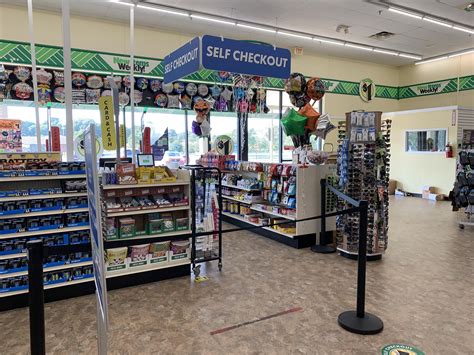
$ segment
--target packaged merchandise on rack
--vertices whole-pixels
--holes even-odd
[[[366,112],[354,111],[346,114],[346,122],[339,122],[339,138],[341,143],[338,150],[338,163],[339,189],[355,200],[364,200],[368,202],[368,208],[367,255],[373,257],[381,257],[388,245],[388,210],[389,200],[388,196],[390,149],[390,132],[391,120],[381,120],[381,112]],[[338,249],[341,253],[349,255],[356,255],[358,250],[359,217],[357,213],[346,215],[341,215],[336,218]],[[337,204],[338,209],[343,209],[348,207],[346,202],[340,200]]]
[[[458,154],[457,164],[456,179],[453,190],[450,193],[450,198],[452,202],[453,211],[457,211],[462,210],[462,216],[459,222],[459,226],[462,230],[466,226],[470,226],[474,225],[474,153],[474,149],[461,148]]]

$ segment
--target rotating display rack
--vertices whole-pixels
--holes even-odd
[[[381,121],[382,112],[364,112],[354,111],[346,114],[346,121],[339,122],[339,137],[341,144],[338,150],[338,165],[339,187],[344,193],[356,200],[367,200],[369,208],[368,213],[367,252],[368,260],[380,259],[387,248],[388,242],[388,212],[389,200],[388,193],[390,150],[390,120]],[[342,256],[357,259],[358,244],[359,218],[357,214],[337,216],[337,234],[338,250]],[[340,200],[338,204],[338,209],[344,209],[348,207],[346,203]]]
[[[459,222],[459,226],[462,230],[467,226],[474,226],[474,149],[461,149],[458,154],[456,179],[453,190],[451,194],[452,203],[454,211],[462,210],[462,216]]]

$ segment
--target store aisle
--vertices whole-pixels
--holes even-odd
[[[226,235],[224,239],[224,269],[220,275],[215,264],[208,268],[209,281],[197,284],[184,278],[109,292],[110,310],[110,354],[288,354],[292,353],[323,354],[378,354],[382,346],[392,343],[402,343],[416,346],[427,354],[466,354],[474,352],[473,282],[474,231],[458,231],[455,214],[451,212],[449,202],[436,203],[416,198],[398,198],[391,201],[390,242],[387,254],[381,262],[369,263],[367,309],[381,317],[385,323],[385,330],[379,335],[362,337],[346,332],[336,324],[338,313],[355,307],[356,262],[334,255],[316,255],[307,250],[296,250],[248,232]],[[95,300],[93,295],[46,304],[47,350],[52,354],[95,354]],[[0,313],[2,355],[28,353],[28,309]],[[301,307],[300,311],[245,326],[216,335],[209,335],[212,331],[294,308]]]

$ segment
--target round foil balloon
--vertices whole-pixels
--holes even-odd
[[[119,95],[119,104],[123,106],[125,106],[129,104],[130,99],[129,95],[124,92],[120,92]]]
[[[186,86],[186,93],[191,97],[195,96],[197,92],[197,88],[196,84],[192,83],[188,83]]]
[[[131,77],[129,76],[124,76],[122,80],[123,84],[126,88],[130,88],[131,84]]]
[[[296,94],[304,92],[306,87],[306,80],[303,74],[299,73],[292,73],[285,83],[285,91],[289,94]]]
[[[174,90],[177,94],[182,94],[185,90],[185,84],[182,82],[176,82],[173,84]]]
[[[102,87],[103,87],[103,78],[97,75],[92,75],[87,78],[87,87],[91,88],[92,89],[98,89]]]
[[[135,92],[134,90],[134,102],[135,104],[139,104],[143,99],[143,93],[140,91],[136,90]]]
[[[218,77],[223,81],[227,80],[230,76],[231,74],[229,72],[225,71],[219,71],[218,73]]]
[[[111,96],[112,96],[112,91],[107,89],[108,90],[104,90],[101,95],[102,97]]]
[[[307,83],[306,92],[309,97],[314,100],[319,100],[324,96],[325,92],[325,86],[323,81],[319,78],[311,78]]]
[[[55,100],[61,103],[64,103],[65,101],[65,91],[64,87],[59,86],[54,89],[54,93],[53,93]]]
[[[23,82],[18,82],[17,84],[13,85],[12,89],[15,90],[15,95],[20,99],[28,99],[33,92],[33,88],[29,85]]]
[[[297,94],[290,94],[289,97],[292,104],[297,107],[300,108],[304,106],[310,101],[310,97],[304,93],[301,93]]]
[[[203,84],[199,84],[198,87],[198,94],[203,97],[207,96],[209,92],[209,89],[207,85]]]
[[[46,70],[42,68],[37,71],[37,80],[38,84],[44,84],[49,85],[50,82],[53,76],[51,73],[46,71]]]
[[[15,67],[14,72],[13,70],[15,77],[16,75],[17,79],[23,82],[24,82],[29,79],[30,75],[30,70],[28,67],[18,66],[19,67]]]
[[[148,79],[144,78],[140,78],[136,79],[136,86],[138,89],[143,91],[143,90],[147,89],[148,85]]]
[[[162,91],[167,94],[171,94],[173,92],[174,88],[174,87],[173,83],[169,83],[165,84],[163,82],[162,87]]]
[[[150,87],[153,92],[158,92],[161,88],[161,81],[158,79],[151,79],[150,82]]]
[[[157,94],[154,101],[157,106],[163,108],[167,106],[167,104],[168,100],[166,95],[162,93],[158,93],[160,94]]]

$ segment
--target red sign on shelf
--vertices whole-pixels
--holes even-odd
[[[52,126],[51,129],[51,151],[55,152],[59,152],[61,151],[60,136],[60,131],[59,127],[55,126]]]

